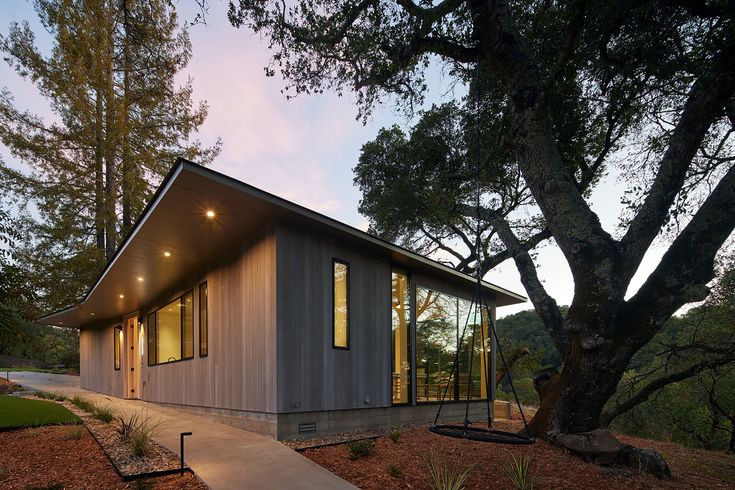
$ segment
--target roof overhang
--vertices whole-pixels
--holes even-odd
[[[176,284],[222,259],[223,255],[235,253],[248,237],[274,222],[295,223],[355,244],[380,254],[389,255],[393,261],[408,267],[416,267],[444,277],[452,282],[471,283],[476,279],[437,262],[375,237],[355,228],[273,195],[225,175],[180,158],[162,183],[130,233],[124,240],[95,283],[79,304],[40,318],[39,323],[77,327],[100,320],[120,318],[149,304]],[[525,302],[525,297],[490,283],[482,281],[485,289],[495,297],[497,307]],[[205,215],[210,209],[216,214],[213,219]]]

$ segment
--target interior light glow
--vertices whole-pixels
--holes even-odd
[[[123,299],[124,297],[123,293],[122,295],[121,293],[119,296],[120,299]]]
[[[206,213],[207,218],[213,219],[216,215],[214,211],[212,210],[207,210]]]
[[[136,279],[140,282],[143,282],[144,278],[141,276],[140,276]]]
[[[171,255],[172,254],[168,251],[165,251],[164,254],[165,257],[170,257]]]

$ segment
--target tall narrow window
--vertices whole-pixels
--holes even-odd
[[[148,337],[149,355],[148,360],[150,365],[161,364],[194,357],[193,306],[193,293],[189,292],[149,315]]]
[[[156,316],[154,312],[148,315],[147,327],[148,355],[148,365],[151,366],[156,364],[156,352],[157,352],[155,339],[156,340],[155,318]]]
[[[349,264],[334,259],[333,264],[333,348],[349,349]]]
[[[115,326],[113,335],[114,355],[114,370],[121,370],[121,355],[123,339],[123,334],[121,326]]]
[[[392,371],[391,375],[392,393],[392,404],[410,404],[411,388],[411,364],[410,319],[411,315],[410,306],[410,297],[409,278],[405,271],[398,269],[393,269],[392,276],[391,311],[392,315]]]
[[[208,288],[206,282],[199,286],[199,341],[200,339],[199,348],[199,357],[206,357],[208,354]]]

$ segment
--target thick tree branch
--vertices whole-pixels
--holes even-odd
[[[631,340],[637,344],[648,340],[654,335],[657,328],[683,305],[692,302],[704,300],[710,291],[705,285],[712,279],[714,258],[722,245],[735,228],[735,165],[724,176],[686,227],[674,241],[655,270],[636,294],[626,303],[620,324],[622,328],[618,335],[622,338],[630,334]],[[636,332],[629,332],[626,326],[649,325],[647,329]]]
[[[546,291],[537,274],[536,267],[527,249],[521,241],[516,237],[507,221],[499,215],[487,209],[480,209],[481,218],[492,225],[511,256],[514,260],[520,274],[523,285],[559,352],[564,356],[568,348],[569,337],[564,330],[563,318],[556,302]],[[458,208],[463,214],[476,213],[475,207],[462,205]]]
[[[673,373],[668,374],[652,381],[623,403],[617,404],[613,407],[603,412],[600,417],[600,425],[606,428],[617,417],[649,399],[651,395],[670,384],[687,379],[708,369],[710,369],[735,362],[733,356],[711,358],[693,365],[686,369]]]
[[[732,98],[735,93],[735,77],[726,74],[735,73],[735,45],[731,44],[728,49],[718,53],[710,69],[691,87],[678,124],[671,134],[669,146],[661,161],[657,175],[641,207],[631,223],[620,243],[624,258],[623,272],[628,281],[635,272],[646,251],[665,223],[671,206],[685,182],[688,170],[709,128],[722,113],[723,108]]]

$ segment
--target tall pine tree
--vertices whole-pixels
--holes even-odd
[[[56,308],[73,302],[86,290],[141,212],[176,155],[207,164],[219,153],[220,141],[207,147],[193,137],[207,116],[207,103],[193,104],[191,78],[179,86],[175,80],[191,59],[191,45],[186,28],[180,26],[175,10],[167,0],[35,0],[35,8],[41,23],[54,40],[50,53],[42,52],[28,23],[10,25],[9,34],[0,37],[0,48],[6,60],[20,76],[34,83],[55,114],[53,122],[18,108],[9,90],[0,91],[0,140],[29,171],[20,171],[0,162],[0,185],[12,194],[22,209],[24,239],[16,257],[38,289],[45,307]]]

